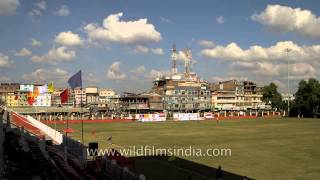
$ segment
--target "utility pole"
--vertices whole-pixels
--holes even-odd
[[[288,100],[287,107],[287,116],[289,116],[290,108],[290,88],[289,73],[289,59],[288,55],[290,51],[291,53],[291,49],[290,48],[286,48],[285,51],[287,55],[287,96]]]

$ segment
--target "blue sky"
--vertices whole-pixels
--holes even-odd
[[[317,70],[319,66],[320,54],[319,40],[320,36],[320,2],[315,0],[297,1],[222,1],[204,0],[200,1],[166,0],[138,0],[134,1],[80,0],[75,1],[61,0],[50,1],[36,0],[0,0],[0,81],[19,82],[46,82],[55,81],[58,86],[66,85],[67,78],[82,68],[85,84],[111,88],[119,91],[144,91],[150,89],[152,78],[159,74],[166,74],[170,69],[170,50],[173,42],[179,51],[187,47],[192,50],[193,58],[196,62],[192,68],[204,79],[211,82],[232,79],[245,79],[257,81],[261,85],[266,84],[272,81],[276,82],[282,91],[286,90],[287,72],[287,61],[289,60],[291,87],[293,91],[298,81],[312,77],[319,78]],[[103,21],[112,20],[107,26],[103,26]],[[286,47],[292,50],[287,54],[283,51]],[[181,52],[180,60],[184,58]],[[92,25],[91,30],[88,25]]]

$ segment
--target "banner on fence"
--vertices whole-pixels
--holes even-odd
[[[214,119],[214,114],[211,112],[205,112],[204,115],[204,119],[209,120],[210,119]]]
[[[153,114],[136,114],[136,120],[143,122],[161,121],[166,121],[166,115],[163,113],[157,113]]]
[[[199,116],[201,115],[198,113],[174,113],[173,116],[174,120],[177,121],[195,120],[203,120],[204,118]]]

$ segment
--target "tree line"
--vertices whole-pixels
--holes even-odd
[[[297,92],[294,95],[294,100],[290,102],[290,116],[311,117],[320,117],[320,84],[318,80],[313,78],[308,79],[310,80],[301,80],[299,83]],[[272,82],[268,85],[263,87],[263,101],[268,104],[269,104],[274,108],[281,110],[287,111],[288,101],[283,101],[281,94],[278,91],[277,85]]]

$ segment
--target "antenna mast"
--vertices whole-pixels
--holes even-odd
[[[186,57],[184,61],[185,61],[185,72],[186,76],[189,76],[191,71],[191,70],[192,54],[190,49],[188,48],[184,50],[184,53]]]
[[[172,75],[176,75],[178,72],[177,65],[176,67],[177,55],[176,46],[177,45],[173,44],[172,49],[172,53],[171,57],[172,61],[172,69],[171,71]]]

